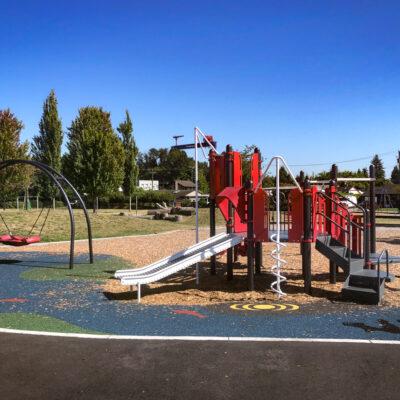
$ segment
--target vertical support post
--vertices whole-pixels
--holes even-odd
[[[262,243],[261,241],[257,241],[255,244],[255,270],[256,274],[260,274],[261,273],[262,259]]]
[[[303,189],[303,227],[302,254],[302,266],[304,282],[304,292],[311,295],[312,289],[311,262],[312,258],[311,254],[312,234],[312,194],[311,185],[309,181],[308,177],[305,178]]]
[[[299,174],[299,178],[298,181],[302,188],[303,187],[304,187],[305,178],[305,174],[303,170],[301,170]],[[300,244],[300,254],[303,254],[303,241],[301,241]]]
[[[54,197],[52,198],[53,206],[53,210],[57,209],[56,208],[56,202]]]
[[[141,284],[138,284],[137,287],[137,302],[140,303],[141,301]]]
[[[133,211],[132,210],[132,198],[133,197],[129,196],[129,212]]]
[[[246,182],[247,206],[247,269],[248,285],[248,289],[252,291],[254,290],[254,223],[253,219],[254,215],[254,210],[252,181],[250,180]]]
[[[199,241],[199,222],[198,191],[198,140],[198,136],[197,129],[195,126],[194,131],[195,155],[195,203],[196,225],[196,243],[200,242]],[[199,265],[200,264],[196,263],[196,283],[198,286],[199,282]]]
[[[338,172],[338,168],[334,163],[331,168],[330,179],[330,197],[333,197],[336,190],[336,185]],[[336,277],[337,267],[334,262],[330,260],[329,263],[329,277],[330,283],[335,284],[336,282]],[[329,210],[328,208],[327,213],[332,220],[336,219],[335,218],[333,213],[335,205],[334,205],[333,201],[329,201],[328,204]],[[330,225],[329,232],[333,237],[333,233],[336,228],[333,223],[328,221],[328,227]]]
[[[37,194],[36,199],[36,207],[38,211],[39,209],[39,197]]]
[[[369,177],[372,179],[369,184],[369,200],[370,222],[370,245],[369,245],[371,253],[376,253],[376,208],[375,199],[376,195],[375,191],[376,183],[375,181],[376,177],[376,171],[374,165],[370,165],[369,170]]]
[[[225,160],[225,164],[226,186],[229,187],[233,186],[233,168],[232,151],[232,147],[229,145],[226,146]],[[227,279],[228,281],[233,279],[233,248],[229,248],[227,251]],[[227,233],[232,233],[233,229],[233,208],[231,203],[229,201],[228,210]]]
[[[216,208],[215,199],[213,198],[214,199],[210,199],[209,208],[210,206],[210,237],[215,236],[216,234]],[[216,256],[212,256],[211,258],[210,271],[212,275],[216,275]]]
[[[262,255],[262,243],[261,241],[257,241],[256,243],[255,241],[255,270],[256,274],[260,274],[261,272],[261,267],[263,262]],[[259,149],[255,148],[254,152],[259,154],[258,155],[258,173],[257,182],[253,182],[253,186],[259,185],[258,184],[261,178],[262,172],[262,157]]]
[[[17,210],[19,210],[19,198],[18,196],[16,200]]]
[[[135,202],[136,204],[135,203],[136,209],[136,217],[138,214],[138,197],[136,194],[135,198]]]

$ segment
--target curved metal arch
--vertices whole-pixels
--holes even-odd
[[[64,180],[77,197],[84,211],[88,228],[90,262],[93,263],[93,256],[92,237],[90,221],[86,207],[82,199],[79,194],[69,181],[62,175],[50,167],[42,163],[32,160],[12,159],[0,162],[0,171],[11,166],[21,164],[30,165],[40,170],[48,176],[59,190],[64,201],[68,209],[70,222],[70,249],[69,266],[72,270],[74,263],[75,233],[75,223],[73,210],[67,194],[56,176]]]
[[[89,214],[87,210],[86,206],[82,198],[79,193],[67,178],[53,168],[41,162],[35,161],[39,165],[48,170],[54,175],[61,179],[62,181],[66,183],[68,187],[72,190],[78,201],[84,213],[87,226],[88,236],[89,253],[90,263],[93,263],[93,254],[92,233],[91,224]],[[60,184],[63,182],[59,182]]]

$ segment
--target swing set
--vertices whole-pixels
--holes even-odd
[[[75,224],[75,220],[72,205],[76,203],[84,212],[86,222],[90,263],[93,264],[93,256],[92,233],[89,215],[83,200],[79,193],[69,181],[61,174],[49,166],[40,162],[32,160],[13,159],[0,161],[0,171],[9,167],[17,165],[29,165],[39,170],[43,173],[51,180],[58,190],[64,203],[68,210],[70,225],[70,241],[69,264],[69,268],[72,269],[74,264]],[[0,212],[0,217],[7,230],[6,234],[0,235],[0,243],[6,245],[19,247],[41,242],[42,238],[42,233],[48,219],[50,213],[51,207],[47,207],[43,206],[39,214],[27,235],[15,234],[11,231],[3,215]],[[71,202],[70,197],[72,193],[73,201]],[[41,224],[38,223],[43,220]]]
[[[46,207],[43,206],[39,214],[27,235],[14,235],[10,229],[2,213],[0,213],[0,217],[8,233],[6,234],[0,235],[0,243],[7,245],[14,246],[23,246],[35,243],[41,242],[41,235],[47,221],[51,209],[52,208],[48,207],[44,215],[44,219],[42,223],[38,234],[34,234],[35,229],[39,229],[38,223],[41,218]]]

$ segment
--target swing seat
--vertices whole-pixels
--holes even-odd
[[[1,235],[0,238],[0,242],[6,245],[15,246],[23,246],[35,243],[41,242],[41,237],[38,235],[29,236],[13,235]]]

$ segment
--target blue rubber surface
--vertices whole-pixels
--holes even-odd
[[[231,309],[229,304],[209,306],[154,306],[138,305],[134,300],[127,302],[107,299],[99,282],[78,280],[52,281],[30,281],[19,278],[21,273],[32,267],[16,264],[0,265],[0,313],[11,313],[16,312],[33,313],[54,317],[84,328],[109,334],[132,335],[215,336],[233,336],[311,338],[340,338],[400,340],[400,309],[339,303],[333,304],[323,302],[310,305],[300,305],[300,309],[296,311],[257,310],[251,311]],[[27,300],[24,302],[8,302],[13,298]]]

